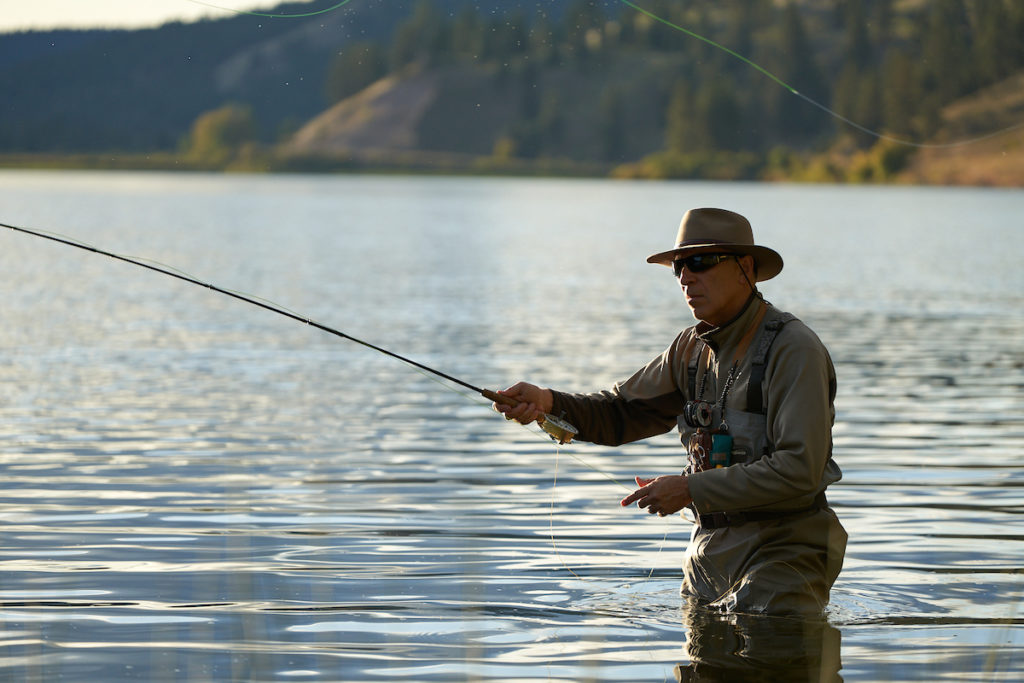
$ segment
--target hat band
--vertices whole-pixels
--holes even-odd
[[[676,249],[685,248],[689,246],[700,246],[718,244],[728,245],[741,247],[746,246],[751,246],[719,239],[701,239],[699,240],[690,240],[677,244]]]

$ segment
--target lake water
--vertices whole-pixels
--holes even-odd
[[[750,216],[758,239],[786,257],[784,274],[762,286],[768,299],[805,319],[830,347],[840,379],[834,447],[845,476],[828,494],[851,537],[825,625],[797,625],[684,613],[677,590],[689,523],[618,506],[634,474],[676,473],[684,461],[674,435],[611,450],[577,443],[558,450],[541,432],[502,421],[481,398],[448,387],[386,356],[205,289],[37,238],[0,229],[0,473],[0,679],[23,681],[178,680],[203,681],[664,681],[694,657],[724,673],[698,680],[746,680],[737,672],[753,665],[776,680],[818,680],[819,669],[838,669],[844,681],[1019,681],[1024,670],[1024,190],[448,178],[249,176],[0,172],[0,222],[58,232],[124,255],[153,259],[219,286],[256,295],[483,387],[500,388],[522,378],[575,392],[604,388],[659,353],[691,319],[669,270],[645,264],[646,255],[670,246],[681,214],[690,206],[725,206]]]

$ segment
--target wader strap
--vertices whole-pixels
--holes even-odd
[[[698,515],[697,519],[700,527],[704,529],[713,529],[743,525],[752,522],[777,520],[825,508],[828,504],[824,492],[819,492],[811,506],[805,508],[793,510],[776,510],[725,512],[718,512]]]
[[[697,379],[698,369],[701,364],[701,359],[705,357],[705,353],[709,351],[708,345],[701,340],[697,340],[697,345],[699,350],[695,357],[687,357],[688,389],[688,400],[696,400],[697,386]]]
[[[765,409],[763,402],[762,385],[769,351],[776,337],[786,323],[796,319],[792,314],[784,313],[777,318],[773,318],[766,323],[762,332],[758,337],[751,363],[751,375],[748,383],[747,412],[765,414]]]

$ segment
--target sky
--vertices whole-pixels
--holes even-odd
[[[264,11],[279,4],[282,0],[185,0],[0,0],[0,33],[31,29],[74,28],[128,28],[151,27],[173,20],[192,21],[207,17],[229,16],[238,11]],[[320,9],[330,6],[322,1],[310,3],[310,9]]]

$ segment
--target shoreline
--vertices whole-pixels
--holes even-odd
[[[664,155],[654,155],[639,161],[620,164],[607,164],[556,159],[504,159],[425,152],[379,153],[374,155],[303,157],[268,154],[243,154],[226,163],[212,163],[169,152],[43,153],[0,153],[0,170],[60,170],[192,172],[239,174],[333,174],[495,176],[501,177],[610,178],[625,180],[692,180],[822,184],[893,185],[1024,188],[1024,130],[1014,137],[976,155],[965,149],[908,151],[898,168],[884,169],[886,150],[862,152],[855,155],[817,154],[793,163],[791,154],[788,167],[733,163],[724,156],[685,159],[686,163],[675,163]]]

